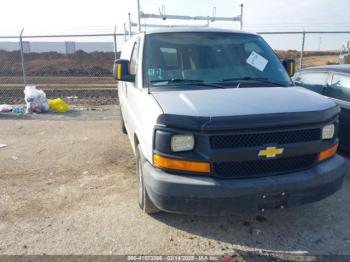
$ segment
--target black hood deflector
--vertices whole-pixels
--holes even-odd
[[[157,124],[173,128],[202,131],[218,130],[239,129],[262,128],[305,125],[319,123],[326,123],[337,117],[340,112],[339,106],[335,106],[322,111],[304,112],[289,113],[267,114],[248,115],[238,116],[208,117],[187,116],[183,115],[165,114],[160,115],[157,119]]]

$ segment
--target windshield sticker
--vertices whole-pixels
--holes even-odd
[[[155,72],[158,79],[162,79],[162,69],[161,68],[157,68]]]
[[[151,68],[149,68],[148,71],[148,76],[154,76],[155,74],[155,69]]]
[[[149,76],[152,80],[157,79],[162,79],[162,69],[160,68],[149,68],[147,71],[148,78]]]
[[[257,53],[253,51],[252,51],[249,57],[247,58],[246,62],[250,65],[262,72],[265,68],[269,61],[265,58]]]

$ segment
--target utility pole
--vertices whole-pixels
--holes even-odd
[[[322,50],[321,49],[322,39],[322,34],[320,34],[318,47],[318,51]]]
[[[137,0],[138,17],[138,29],[140,33],[141,30],[141,13],[140,4],[140,0]]]

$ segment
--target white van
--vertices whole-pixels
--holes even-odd
[[[114,75],[117,80],[123,132],[127,133],[137,159],[137,172],[139,180],[139,205],[147,214],[161,210],[170,212],[203,215],[222,215],[235,212],[252,212],[291,207],[320,200],[334,193],[341,187],[346,170],[345,160],[337,154],[338,140],[337,136],[339,107],[329,99],[299,87],[293,86],[290,76],[294,74],[294,61],[286,59],[282,63],[264,40],[256,34],[228,30],[188,28],[146,32],[142,32],[130,38],[123,48],[120,59],[115,62]]]

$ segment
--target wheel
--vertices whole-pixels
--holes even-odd
[[[144,184],[143,169],[143,164],[145,161],[145,159],[140,149],[140,147],[138,144],[137,149],[137,154],[136,158],[137,162],[136,164],[138,181],[138,202],[139,206],[144,212],[148,214],[153,214],[161,211],[153,204],[147,193],[146,188]]]
[[[127,130],[126,129],[125,124],[122,113],[121,106],[119,112],[120,110],[120,118],[121,130],[123,134],[127,134]]]

